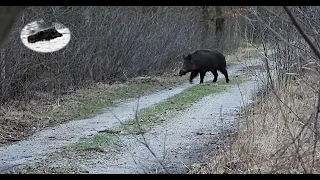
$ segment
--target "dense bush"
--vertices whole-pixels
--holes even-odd
[[[216,44],[216,11],[215,7],[176,7],[172,6],[166,7],[137,6],[83,7],[68,7],[62,6],[56,7],[48,6],[46,7],[28,7],[20,16],[1,51],[1,62],[0,95],[2,103],[11,98],[32,97],[32,92],[39,91],[52,92],[58,94],[67,89],[87,85],[96,82],[102,82],[106,83],[118,80],[123,81],[129,78],[146,75],[160,75],[164,73],[173,73],[181,62],[183,54],[189,53],[197,49],[208,49],[219,48],[228,53],[236,48],[241,34],[235,30],[237,18],[227,18],[224,22],[224,28],[219,35],[220,43]],[[20,38],[21,29],[27,24],[33,21],[40,21],[42,18],[48,27],[52,22],[58,22],[69,28],[72,34],[70,43],[62,50],[51,53],[38,53],[30,50],[22,45]],[[223,7],[223,12],[232,9],[232,7]]]

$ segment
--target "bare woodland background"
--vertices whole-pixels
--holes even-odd
[[[256,49],[265,52],[272,50],[274,55],[268,56],[266,52],[263,59],[265,69],[269,72],[275,69],[277,81],[269,78],[266,83],[267,94],[248,112],[247,117],[240,127],[236,142],[210,166],[196,171],[196,173],[209,172],[222,172],[223,164],[234,162],[233,166],[228,165],[228,171],[246,173],[276,172],[281,173],[311,173],[318,172],[320,162],[318,146],[319,132],[318,119],[320,95],[319,88],[319,59],[315,53],[319,46],[320,9],[316,6],[309,6],[287,7],[305,36],[301,35],[283,7],[224,6],[208,7],[204,6],[188,7],[149,7],[143,6],[127,7],[64,7],[26,7],[18,17],[8,37],[2,44],[0,55],[0,100],[2,104],[12,99],[27,100],[34,97],[34,92],[45,92],[58,95],[68,90],[90,85],[97,82],[110,83],[117,81],[124,81],[132,77],[148,75],[161,75],[165,73],[174,74],[181,63],[181,56],[198,49],[219,49],[225,54],[232,53],[242,46],[249,44],[253,46],[263,45],[263,49]],[[60,22],[70,29],[72,33],[71,40],[68,46],[57,52],[44,54],[31,51],[22,45],[20,38],[20,31],[28,22],[44,19],[48,22]],[[307,36],[315,48],[306,43]]]
[[[1,47],[1,77],[0,81],[1,87],[0,95],[2,103],[11,98],[31,98],[34,91],[44,91],[59,94],[66,90],[88,85],[95,82],[111,83],[116,80],[123,81],[129,78],[146,75],[160,75],[164,73],[174,73],[181,61],[181,56],[197,49],[210,49],[219,48],[227,53],[238,47],[241,36],[240,24],[244,22],[243,18],[232,15],[240,7],[146,7],[130,6],[118,7],[27,7],[19,16],[8,38]],[[50,26],[50,22],[60,22],[70,29],[72,34],[70,43],[63,50],[47,54],[34,52],[23,46],[20,39],[20,31],[26,24],[43,18]],[[216,28],[216,21],[222,19],[221,28]],[[224,11],[230,12],[222,17]]]

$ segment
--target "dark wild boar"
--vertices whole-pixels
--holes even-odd
[[[63,36],[62,35],[62,34],[58,32],[55,28],[54,26],[53,28],[51,28],[38,32],[35,34],[28,36],[28,42],[30,43],[34,43],[40,41],[48,41],[55,38]]]
[[[200,72],[200,83],[203,83],[203,80],[205,75],[207,71],[211,71],[212,72],[214,77],[213,82],[217,82],[218,74],[217,70],[219,70],[225,76],[226,82],[227,83],[229,82],[228,73],[226,69],[226,62],[225,57],[222,53],[217,50],[198,50],[193,53],[186,56],[183,55],[184,63],[183,61],[183,66],[179,73],[179,76],[183,76],[189,72],[191,72],[190,77],[190,83],[192,83],[192,81]]]

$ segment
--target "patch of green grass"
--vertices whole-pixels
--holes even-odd
[[[148,131],[151,127],[177,115],[179,111],[184,110],[192,106],[192,104],[198,101],[202,98],[211,94],[224,92],[233,85],[244,82],[247,79],[240,77],[231,77],[232,81],[228,84],[223,83],[224,79],[219,80],[218,83],[220,85],[213,85],[212,82],[208,82],[201,84],[193,86],[170,98],[166,102],[160,103],[153,107],[145,109],[139,112],[138,113],[138,119],[134,119],[125,123],[114,128],[114,131],[119,132],[123,134],[140,134]],[[116,134],[105,133],[101,133],[89,139],[80,143],[73,145],[73,149],[78,150],[78,151],[92,149],[92,147],[99,148],[106,148],[113,141],[112,138],[115,138]]]
[[[138,113],[138,122],[136,119],[132,120],[121,126],[117,127],[117,131],[118,130],[124,131],[128,133],[137,133],[140,131],[147,131],[147,128],[157,123],[165,121],[166,119],[174,117],[178,112],[186,109],[192,106],[192,104],[198,101],[202,98],[211,94],[224,92],[230,87],[235,84],[243,82],[246,79],[237,77],[231,77],[232,81],[228,84],[221,84],[226,80],[222,79],[218,80],[219,85],[213,85],[212,82],[208,82],[200,84],[193,86],[170,98],[166,102],[160,103],[153,107],[143,110]]]
[[[133,120],[127,125],[121,126],[120,129],[132,133],[139,131],[138,126],[145,130],[151,124],[158,123],[164,121],[168,118],[173,117],[177,112],[191,107],[193,103],[197,101],[201,98],[211,94],[225,91],[228,86],[224,85],[215,86],[210,83],[206,83],[197,85],[187,89],[179,94],[176,95],[166,101],[155,106],[151,108],[143,110],[138,113],[138,117],[139,121]]]
[[[78,151],[97,151],[102,152],[106,150],[107,148],[114,147],[113,145],[117,144],[118,140],[117,136],[114,134],[105,133],[101,133],[94,136],[89,140],[91,141],[86,141],[86,140],[78,142],[73,144],[69,147],[66,147]]]
[[[140,95],[145,95],[153,92],[156,90],[163,89],[176,84],[183,82],[187,78],[183,78],[176,76],[166,77],[166,81],[159,83],[144,83],[140,82],[134,83],[129,83],[123,86],[113,88],[94,90],[89,90],[79,102],[72,106],[62,106],[58,108],[51,112],[51,117],[54,117],[56,122],[60,123],[76,119],[86,118],[91,117],[102,112],[104,108],[115,106],[118,101],[124,100],[132,98],[136,98]]]
[[[92,115],[99,113],[104,109],[102,108],[108,107],[115,106],[114,100],[115,101],[116,101],[137,97],[141,91],[149,91],[153,90],[159,86],[154,86],[150,84],[131,84],[129,85],[124,87],[120,87],[115,89],[109,89],[111,90],[97,92],[90,95],[89,95],[79,103],[78,104],[74,110],[74,116],[82,118],[91,116]]]

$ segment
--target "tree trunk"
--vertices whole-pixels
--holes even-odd
[[[204,30],[202,36],[202,43],[201,48],[202,48],[206,49],[208,36],[209,28],[209,23],[210,15],[208,9],[208,7],[206,6],[201,6],[202,10],[201,9],[202,17],[203,26]]]
[[[216,48],[220,49],[223,53],[224,47],[223,39],[224,37],[223,38],[224,33],[223,35],[224,30],[225,26],[224,28],[225,22],[224,24],[225,19],[222,12],[222,8],[220,6],[216,6],[215,8],[216,12],[216,33],[215,31],[216,35]]]

